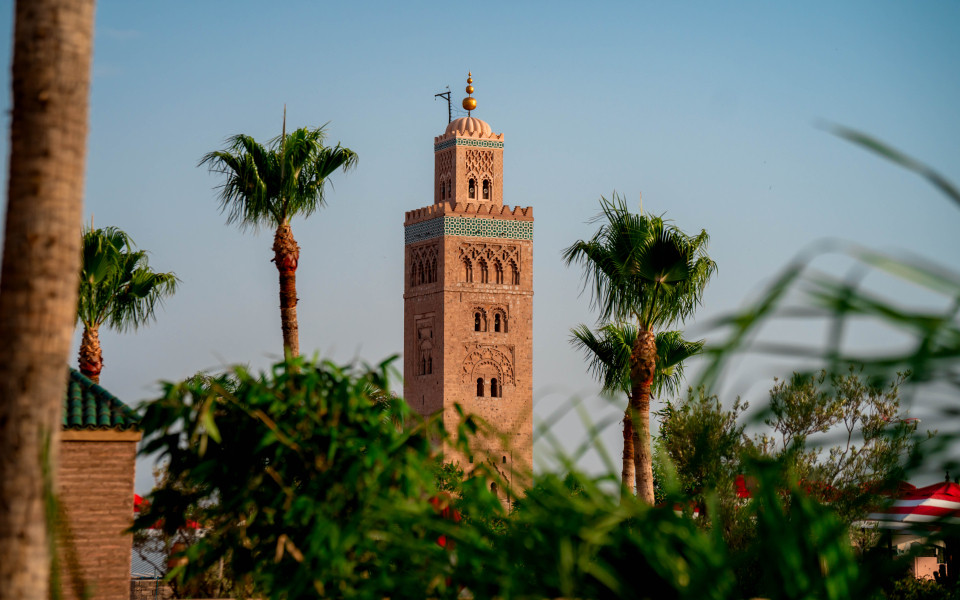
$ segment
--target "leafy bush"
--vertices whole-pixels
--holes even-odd
[[[926,579],[918,579],[912,576],[906,576],[893,582],[892,588],[884,593],[884,597],[888,600],[960,600],[960,589],[943,586],[932,580]]]
[[[442,443],[462,445],[464,453],[482,424],[466,416],[455,436],[449,437],[429,422],[417,421],[403,402],[386,393],[388,362],[370,370],[297,360],[276,365],[270,373],[256,377],[237,367],[234,388],[196,379],[166,386],[164,396],[148,406],[143,421],[146,453],[160,452],[167,460],[168,478],[149,496],[150,504],[134,525],[140,530],[159,522],[170,533],[182,526],[188,513],[204,525],[206,533],[181,554],[185,562],[171,574],[184,582],[201,576],[222,559],[236,578],[238,595],[272,598],[346,597],[367,598],[457,598],[465,588],[476,598],[740,598],[746,591],[734,575],[745,562],[754,565],[750,593],[757,590],[770,598],[849,598],[871,589],[858,570],[843,526],[831,512],[791,487],[792,502],[783,503],[779,472],[762,462],[756,465],[759,494],[742,512],[760,534],[740,548],[730,549],[721,535],[672,509],[684,497],[667,483],[665,505],[656,508],[611,492],[608,478],[540,474],[510,514],[488,487],[496,472],[480,463],[465,477],[457,466],[442,467],[435,451]],[[442,508],[452,508],[462,519],[442,518]]]
[[[271,597],[366,596],[382,598],[389,589],[392,597],[435,595],[443,593],[450,558],[434,541],[439,533],[430,526],[438,519],[427,499],[435,494],[432,448],[426,423],[403,430],[392,423],[411,419],[405,403],[394,398],[384,399],[388,363],[360,372],[326,363],[313,364],[298,360],[277,365],[269,376],[254,377],[239,367],[233,371],[239,383],[234,391],[192,380],[165,386],[164,396],[147,407],[142,424],[146,435],[145,453],[159,452],[167,461],[171,484],[159,487],[150,496],[150,506],[135,523],[139,530],[161,521],[165,530],[172,532],[183,525],[186,514],[196,514],[207,534],[185,551],[186,564],[173,574],[190,580],[225,558],[248,593]]]

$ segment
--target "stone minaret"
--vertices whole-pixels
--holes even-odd
[[[495,134],[488,123],[470,116],[451,121],[444,133],[434,139],[435,165],[434,204],[405,213],[404,333],[404,397],[411,406],[425,416],[441,413],[445,427],[452,432],[459,419],[455,407],[458,403],[465,412],[478,415],[501,432],[502,436],[481,438],[475,445],[474,456],[462,456],[445,447],[445,459],[466,468],[482,460],[493,463],[515,488],[523,488],[522,475],[532,468],[532,254],[533,208],[511,208],[503,204],[503,134]],[[469,97],[462,102],[468,113],[476,108],[476,99]],[[473,85],[467,85],[466,93],[473,94]]]

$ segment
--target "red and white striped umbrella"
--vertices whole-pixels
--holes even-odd
[[[893,504],[882,512],[871,513],[867,519],[879,522],[879,526],[890,529],[899,529],[931,527],[941,524],[960,524],[960,485],[950,482],[943,482],[925,487],[905,490]]]

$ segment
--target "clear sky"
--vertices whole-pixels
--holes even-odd
[[[137,2],[101,0],[97,8],[85,212],[98,226],[115,225],[129,232],[159,270],[174,270],[184,283],[153,325],[131,336],[103,332],[104,386],[133,406],[158,394],[158,382],[237,362],[263,368],[281,354],[276,270],[270,261],[271,232],[245,233],[225,224],[216,202],[217,178],[196,166],[200,157],[240,131],[265,141],[279,134],[284,103],[290,127],[328,124],[329,139],[359,152],[358,169],[334,176],[325,210],[292,226],[302,251],[298,274],[301,350],[344,361],[359,357],[372,362],[402,350],[403,212],[432,203],[432,141],[446,126],[446,104],[432,96],[449,86],[458,105],[468,69],[473,72],[478,116],[505,135],[504,197],[508,205],[534,206],[534,385],[538,416],[548,414],[575,396],[591,397],[597,389],[567,339],[572,325],[594,321],[577,270],[562,266],[561,249],[592,232],[598,197],[617,191],[646,211],[664,214],[687,232],[707,228],[719,271],[708,289],[698,321],[735,309],[802,248],[823,237],[838,237],[884,250],[908,250],[955,266],[960,255],[960,211],[922,180],[816,127],[820,121],[835,122],[869,132],[960,182],[960,2],[472,2]],[[6,1],[0,13],[0,63],[10,65],[13,4]],[[573,416],[556,429],[572,450],[584,429]],[[137,490],[150,488],[149,465],[138,467]],[[620,452],[615,426],[603,436],[614,456]],[[3,70],[0,85],[9,91],[9,70]],[[616,414],[590,402],[592,413]],[[3,156],[9,147],[6,134],[0,141]]]

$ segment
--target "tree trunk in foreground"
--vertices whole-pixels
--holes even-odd
[[[621,480],[622,484],[622,497],[634,494],[635,475],[634,438],[634,431],[631,416],[631,408],[629,405],[624,413],[623,424],[623,443]]]
[[[634,456],[638,498],[652,505],[654,501],[651,441],[650,436],[650,393],[656,365],[656,350],[655,333],[648,331],[639,331],[630,360],[630,373],[632,389],[630,396],[634,430]]]
[[[288,357],[299,357],[299,332],[296,306],[298,301],[296,289],[296,273],[299,257],[299,248],[295,241],[289,223],[284,222],[276,230],[273,248],[275,255],[273,260],[279,272],[279,286],[281,322],[283,338],[284,355]]]
[[[92,48],[94,0],[19,0],[16,5],[12,78],[13,97],[7,207],[0,288],[0,427],[0,595],[10,600],[48,600],[50,575],[50,547],[45,497],[54,481],[71,340],[75,322],[80,252],[83,185]]]
[[[81,345],[79,351],[79,365],[81,373],[95,383],[99,384],[101,371],[103,366],[102,355],[102,350],[99,340],[99,330],[98,326],[94,325],[89,327],[85,327],[83,332]]]

